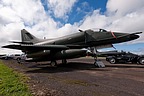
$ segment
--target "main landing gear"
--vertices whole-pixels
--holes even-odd
[[[56,60],[53,60],[53,62],[52,60],[50,64],[52,67],[56,67],[57,65],[57,64]]]
[[[57,65],[57,64],[56,60],[52,60],[50,63],[50,64],[52,67],[56,67]],[[67,64],[67,60],[66,59],[62,59],[62,64]]]
[[[67,64],[67,60],[66,59],[62,59],[62,64]]]

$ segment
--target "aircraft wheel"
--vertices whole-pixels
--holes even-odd
[[[51,61],[51,63],[50,63],[52,67],[53,67],[57,66],[57,62],[55,61]]]
[[[65,60],[64,58],[62,61],[62,64],[66,64],[67,62],[66,58]]]
[[[115,64],[116,63],[116,59],[115,58],[112,58],[108,61],[112,64]]]
[[[140,58],[139,61],[140,64],[144,65],[144,58]]]
[[[21,63],[21,58],[17,58],[17,61],[20,65]]]

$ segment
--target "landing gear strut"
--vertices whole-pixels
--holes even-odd
[[[94,47],[92,48],[91,49],[91,50],[93,54],[94,59],[95,63],[94,61],[94,66],[100,68],[104,68],[105,66],[103,62],[97,59],[97,51],[95,47]]]
[[[62,64],[67,64],[67,60],[66,59],[62,59]]]
[[[97,57],[94,57],[95,63],[94,61],[94,66],[100,68],[104,68],[105,66],[103,62],[97,59]]]
[[[98,59],[97,60],[97,56],[98,55],[94,54],[94,65],[95,67],[99,67],[97,63]]]

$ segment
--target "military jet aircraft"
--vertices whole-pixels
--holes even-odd
[[[139,35],[136,35],[142,33],[140,32],[136,32],[131,34],[127,33],[124,33],[107,31],[103,29],[99,29],[98,31],[92,30],[91,29],[83,31],[84,30],[78,30],[81,31],[67,36],[66,36],[53,39],[39,39],[24,29],[22,30],[21,31],[21,36],[22,40],[21,42],[13,41],[12,42],[12,43],[16,43],[18,44],[14,44],[3,46],[3,48],[8,48],[22,50],[22,52],[26,53],[27,55],[27,59],[26,61],[32,62],[47,61],[51,61],[50,65],[54,66],[58,65],[57,64],[56,60],[62,60],[62,63],[67,63],[66,59],[70,59],[75,58],[82,57],[87,55],[87,50],[83,50],[82,48],[94,47],[96,48],[100,46],[100,49],[102,46],[105,47],[105,45],[111,45],[111,44],[124,42],[132,40],[139,38]]]

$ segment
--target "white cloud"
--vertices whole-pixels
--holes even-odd
[[[105,15],[101,15],[99,14],[99,10],[94,10],[92,14],[87,16],[86,16],[81,25],[80,28],[86,30],[86,29],[95,28],[102,28],[106,25],[106,21],[107,17]]]
[[[22,0],[24,1],[16,0],[1,0],[0,3],[0,12],[3,14],[0,14],[0,34],[1,32],[0,39],[0,43],[1,45],[5,45],[9,43],[8,41],[11,40],[20,40],[20,30],[24,28],[33,34],[40,38],[47,37],[57,37],[76,32],[79,28],[83,30],[91,28],[105,28],[109,30],[118,31],[130,32],[131,31],[144,31],[144,6],[144,1],[140,0],[109,0],[107,3],[107,7],[106,5],[107,10],[104,14],[100,14],[100,10],[96,9],[97,10],[89,10],[93,12],[91,12],[85,16],[83,20],[80,21],[73,24],[65,24],[61,27],[58,26],[61,25],[61,22],[57,22],[45,11],[43,6],[42,5],[41,0]],[[47,0],[48,4],[48,8],[51,8],[47,11],[50,11],[54,14],[56,18],[67,18],[67,17],[72,10],[72,9],[74,5],[78,0]],[[144,42],[144,33],[140,35],[142,37],[139,39],[131,42]],[[88,3],[84,1],[83,6],[88,6]],[[83,11],[80,6],[79,8],[78,6],[77,11]],[[4,52],[3,48],[0,52]],[[15,52],[13,51],[6,51],[9,52]]]
[[[122,16],[133,12],[137,11],[142,8],[144,8],[144,1],[142,0],[116,0],[118,1],[114,0],[109,0],[107,4],[107,9],[109,13],[113,13],[114,12],[115,14],[115,11],[117,16]]]
[[[40,0],[26,0],[22,1],[18,0],[1,0],[0,3],[0,12],[3,14],[0,14],[0,31],[2,35],[0,35],[0,40],[1,46],[8,44],[10,40],[20,40],[20,30],[25,29],[27,30],[36,36],[40,38],[47,37],[57,37],[62,36],[67,33],[70,27],[72,30],[73,25],[67,24],[66,24],[62,27],[59,30],[58,25],[60,24],[59,22],[55,22],[45,11]],[[71,1],[64,1],[63,3],[58,5],[61,9],[60,12],[64,12],[62,14],[63,16],[70,12],[71,8],[73,5],[75,1],[76,0]],[[11,51],[7,49],[0,49],[0,52],[4,52],[9,53],[13,52],[18,52],[20,51],[13,50]],[[68,6],[63,7],[63,5],[62,5],[64,2]],[[66,3],[71,3],[69,4]],[[53,2],[52,0],[51,2]]]
[[[51,12],[55,14],[53,15],[57,18],[61,18],[65,19],[68,18],[68,16],[67,18],[68,14],[71,10],[74,5],[75,2],[76,4],[77,0],[47,0],[48,2],[48,7],[51,11]]]
[[[59,28],[57,32],[58,32],[59,36],[62,36],[74,33],[78,32],[78,26],[74,25],[72,25],[68,23],[69,24],[65,24],[63,27]]]
[[[144,55],[144,48],[140,48],[138,50],[134,50],[133,49],[134,53],[141,55]],[[144,47],[144,44],[143,45]]]
[[[2,14],[0,14],[1,21],[2,25],[6,25],[10,23],[23,23],[24,28],[31,29],[35,29],[35,31],[38,30],[38,31],[41,30],[45,31],[46,27],[48,29],[50,29],[46,31],[48,31],[57,27],[57,24],[51,17],[47,15],[40,1],[41,0],[26,0],[22,1],[16,0],[10,1],[12,0],[3,0],[0,4],[0,5],[4,7],[0,7],[0,11],[4,13]]]
[[[140,0],[109,0],[107,3],[107,12],[106,10],[105,14],[100,14],[100,10],[94,10],[92,14],[91,15],[87,15],[81,22],[82,22],[80,26],[81,29],[96,28],[103,28],[114,31],[120,31],[129,33],[132,32],[138,31],[142,31],[144,32],[144,26],[143,28],[144,22],[144,0],[143,2],[139,2],[143,0]],[[139,36],[142,36],[137,40],[132,41],[131,43],[137,42],[144,42],[144,33]]]
[[[37,36],[42,38],[44,36],[50,32],[51,30],[55,30],[57,28],[57,24],[51,17],[47,15],[40,1],[41,0],[26,0],[22,1],[18,0],[1,0],[0,3],[0,12],[3,14],[0,14],[0,31],[2,35],[0,35],[0,40],[1,46],[6,44],[10,40],[20,40],[20,30],[25,29],[31,32]],[[2,48],[1,50],[3,50]]]

